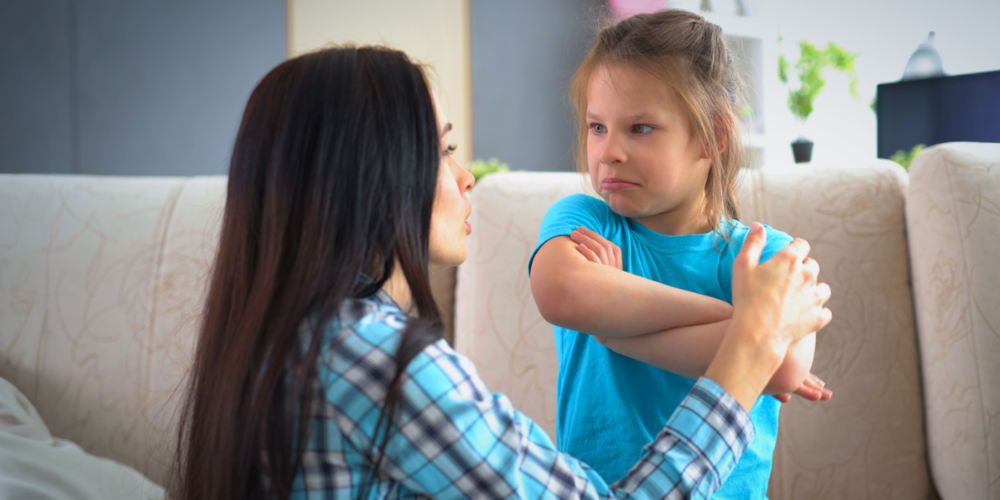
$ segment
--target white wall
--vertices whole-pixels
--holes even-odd
[[[818,46],[831,41],[848,50],[862,53],[855,61],[862,100],[858,102],[848,96],[846,78],[840,77],[830,78],[824,91],[817,99],[814,112],[807,123],[807,132],[816,143],[816,161],[862,156],[876,156],[876,120],[868,106],[875,94],[877,84],[898,81],[911,54],[926,38],[929,31],[936,31],[935,44],[942,58],[945,72],[950,75],[1000,70],[1000,0],[951,0],[947,2],[924,0],[839,0],[835,2],[810,0],[759,0],[754,4],[756,17],[775,26],[784,39],[780,49],[796,54],[798,40],[807,40]],[[784,101],[768,104],[769,111],[780,117],[784,126],[772,131],[787,145],[797,133]],[[770,152],[769,160],[778,156]]]
[[[465,166],[472,157],[470,72],[467,0],[373,0],[359,1],[337,0],[288,0],[289,17],[289,51],[292,56],[331,44],[351,42],[362,44],[385,44],[404,51],[417,61],[430,65],[434,71],[430,73],[433,85],[441,99],[447,115],[454,128],[448,139],[459,146],[456,156]]]
[[[954,0],[947,2],[924,0],[841,0],[836,2],[811,0],[746,0],[751,4],[753,17],[785,38],[779,49],[794,54],[797,41],[805,39],[819,46],[831,41],[849,50],[862,53],[856,61],[861,97],[859,102],[848,96],[846,78],[831,76],[804,131],[817,143],[814,158],[819,161],[876,156],[876,118],[868,106],[875,94],[877,84],[899,80],[909,57],[932,29],[937,34],[936,43],[948,75],[1000,70],[1000,0]],[[433,65],[440,77],[437,86],[456,130],[451,139],[459,144],[459,159],[466,162],[472,157],[471,81],[469,19],[469,0],[370,0],[361,2],[342,0],[289,0],[289,48],[292,55],[331,43],[386,43],[401,49],[417,59]],[[792,161],[788,145],[800,132],[785,104],[784,93],[771,93],[766,112],[769,117],[767,164]],[[720,9],[733,0],[711,0]],[[564,134],[553,134],[548,140],[563,139]],[[581,12],[589,8],[587,2],[579,2]],[[506,33],[517,33],[518,27],[511,25]]]

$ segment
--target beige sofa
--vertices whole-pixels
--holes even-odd
[[[769,495],[773,499],[893,498],[1000,499],[1000,265],[993,258],[1000,253],[1000,145],[952,144],[929,149],[916,160],[909,175],[890,162],[751,171],[743,179],[741,197],[746,221],[758,220],[809,240],[835,295],[830,304],[835,321],[819,335],[814,369],[836,393],[828,403],[793,402],[784,406]],[[0,175],[0,377],[12,382],[34,403],[53,435],[77,442],[88,452],[129,464],[161,484],[167,478],[180,385],[190,363],[206,276],[214,251],[225,187],[225,178],[137,178]],[[510,173],[485,177],[469,195],[474,208],[469,260],[456,272],[434,276],[439,302],[454,315],[454,344],[472,359],[491,390],[505,392],[519,408],[554,433],[556,362],[551,327],[539,316],[531,296],[525,267],[543,214],[557,198],[588,189],[576,174]]]

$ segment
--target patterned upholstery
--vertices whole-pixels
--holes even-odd
[[[1000,498],[1000,437],[993,431],[1000,413],[1000,393],[986,389],[1000,384],[998,328],[1000,267],[988,258],[1000,252],[1000,146],[956,145],[930,149],[915,162],[908,195],[906,174],[894,164],[879,161],[853,167],[802,166],[790,171],[749,171],[741,195],[745,221],[759,220],[811,241],[823,278],[834,289],[834,322],[819,335],[814,371],[836,392],[833,401],[818,404],[796,401],[784,406],[769,496],[775,498],[934,498],[924,443],[943,498]],[[0,175],[0,374],[29,396],[55,436],[78,442],[88,452],[122,461],[162,484],[168,477],[180,391],[191,360],[208,270],[216,247],[226,178],[142,178]],[[454,291],[456,349],[472,358],[488,387],[501,392],[552,433],[554,428],[556,363],[551,327],[539,316],[531,296],[525,267],[544,212],[559,197],[589,189],[575,174],[509,173],[484,178],[469,195],[474,207],[469,259],[458,271],[456,289],[448,285],[454,273],[442,272],[432,278],[445,315],[450,316]],[[908,228],[920,346],[918,351],[907,252]],[[921,397],[921,365],[926,399]]]
[[[162,485],[166,481],[173,443],[179,385],[190,363],[207,271],[214,251],[225,188],[225,178],[127,178],[71,176],[1,176],[0,187],[0,376],[15,384],[34,403],[53,435],[79,443],[86,451],[131,465]]]
[[[911,166],[911,180],[907,197],[908,236],[922,361],[929,455],[935,482],[943,498],[1000,498],[1000,368],[1000,269],[1000,144],[955,144],[934,147],[921,154]]]

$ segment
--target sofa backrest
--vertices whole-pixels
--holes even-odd
[[[836,393],[828,403],[791,402],[783,407],[770,498],[925,498],[935,494],[928,478],[918,360],[922,361],[930,461],[943,498],[1000,498],[1000,363],[1000,269],[994,256],[1000,254],[1000,145],[959,145],[932,147],[913,163],[906,210],[911,266],[907,261],[903,211],[907,176],[894,164],[879,161],[850,168],[804,167],[747,172],[740,189],[744,221],[761,221],[809,240],[822,267],[821,278],[833,287],[834,322],[819,335],[814,369]],[[209,268],[215,251],[225,194],[225,177],[172,178],[0,175],[0,376],[15,384],[32,400],[54,436],[75,441],[92,454],[117,459],[163,484],[169,471],[181,385],[191,361]],[[589,189],[577,174],[510,173],[485,177],[469,195],[474,207],[469,260],[458,270],[455,347],[472,358],[489,388],[508,394],[516,406],[554,434],[556,361],[551,327],[537,314],[525,271],[543,214],[556,199]],[[918,358],[908,266],[912,267],[920,345]],[[448,287],[439,274],[435,289]]]
[[[904,218],[904,198],[907,176],[898,165],[882,160],[848,168],[801,166],[793,170],[756,170],[746,172],[741,184],[742,221],[759,221],[808,240],[821,267],[821,279],[829,283],[834,293],[829,305],[835,316],[832,324],[819,334],[813,371],[835,392],[832,401],[810,404],[797,399],[783,407],[769,493],[770,499],[813,498],[927,498],[933,495],[926,459],[918,357],[909,278]],[[572,173],[510,173],[487,176],[469,193],[473,208],[469,259],[457,272],[455,348],[471,358],[489,389],[507,394],[513,403],[554,435],[555,428],[557,363],[552,329],[539,314],[533,300],[526,270],[543,216],[552,203],[566,195],[590,190],[580,176]]]
[[[117,460],[134,467],[161,485],[165,483],[173,455],[179,388],[190,366],[208,270],[216,248],[226,185],[226,177],[170,178],[4,175],[0,177],[0,377],[12,382],[33,402],[54,436],[74,441],[93,454]]]
[[[913,283],[922,360],[929,453],[935,484],[944,499],[1000,499],[1000,144],[952,143],[929,148],[912,163],[906,210]]]

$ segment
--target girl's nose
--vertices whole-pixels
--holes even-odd
[[[601,148],[599,160],[604,164],[623,163],[627,157],[625,151],[618,134],[609,133],[605,137],[604,143]]]

